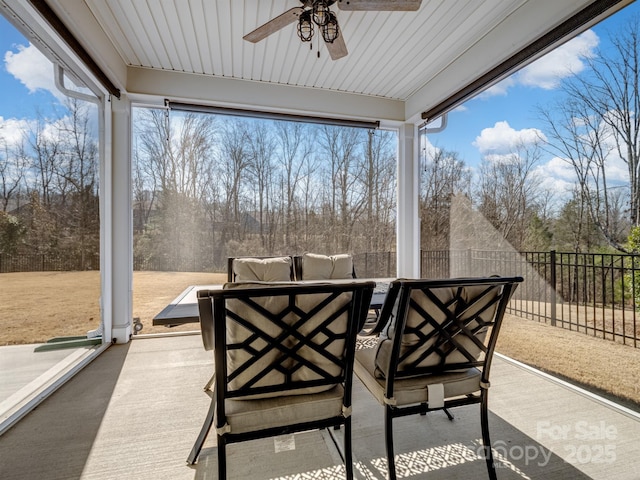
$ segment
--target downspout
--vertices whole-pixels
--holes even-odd
[[[66,96],[80,100],[92,103],[98,106],[99,109],[103,108],[102,103],[98,97],[94,95],[87,94],[77,91],[71,90],[65,87],[64,82],[64,68],[58,64],[54,64],[54,75],[55,85],[61,93],[62,93]]]
[[[420,132],[424,131],[425,134],[431,134],[440,133],[445,130],[448,124],[448,113],[444,113],[440,118],[442,119],[440,125],[437,127],[430,128],[426,128],[427,124],[433,123],[433,120],[428,120],[424,122],[418,127],[418,131]]]

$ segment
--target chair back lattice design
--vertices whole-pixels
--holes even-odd
[[[211,302],[213,302],[213,328],[215,348],[215,373],[218,419],[224,418],[224,398],[249,399],[315,393],[333,388],[351,376],[349,358],[353,359],[358,323],[363,308],[370,300],[373,285],[362,282],[358,285],[352,284],[337,285],[319,284],[296,285],[243,283],[227,284],[223,290],[198,292],[201,321],[207,322],[206,315],[211,316]]]
[[[392,282],[385,307],[381,314],[381,320],[388,317],[387,329],[380,337],[376,359],[376,376],[387,378],[387,385],[392,385],[394,378],[405,378],[483,366],[483,380],[488,380],[490,363],[503,316],[517,279],[501,277],[480,278],[441,280],[399,280]]]

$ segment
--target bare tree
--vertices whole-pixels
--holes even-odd
[[[99,249],[99,235],[98,172],[99,162],[96,132],[92,132],[90,123],[91,113],[95,114],[95,106],[75,99],[71,99],[66,102],[67,114],[57,122],[57,136],[60,140],[62,148],[56,167],[59,188],[61,196],[60,201],[61,210],[60,217],[64,218],[64,228],[73,232],[68,250],[74,253],[80,259],[81,265],[91,265],[90,259]]]
[[[299,250],[298,242],[299,234],[296,204],[302,169],[311,154],[311,145],[308,140],[311,127],[301,123],[277,122],[275,126],[279,157],[279,164],[281,175],[281,185],[282,213],[284,225],[284,237],[283,241],[285,250]]]
[[[329,197],[329,212],[330,224],[327,230],[328,236],[326,243],[332,251],[350,251],[352,247],[352,236],[353,228],[363,211],[366,204],[366,196],[363,186],[363,165],[358,160],[358,150],[362,145],[362,130],[351,128],[328,126],[321,126],[319,138],[321,150],[326,156],[330,170],[326,172],[330,175]]]
[[[266,236],[267,232],[264,227],[268,224],[268,216],[270,208],[270,188],[272,183],[273,165],[273,157],[275,145],[275,139],[273,138],[271,125],[264,122],[255,122],[252,129],[252,134],[249,138],[250,157],[248,168],[255,180],[255,184],[253,190],[253,194],[257,196],[257,219],[259,223],[259,233],[262,248],[268,248],[269,241]]]
[[[220,139],[218,159],[217,163],[223,185],[224,219],[226,226],[223,241],[230,238],[241,242],[244,236],[243,211],[241,207],[243,182],[250,160],[250,152],[249,145],[250,131],[243,120],[234,119],[226,121],[223,126]]]
[[[480,212],[514,248],[521,249],[524,243],[532,214],[536,213],[537,198],[540,192],[540,178],[534,174],[534,169],[541,155],[538,143],[526,145],[520,143],[509,155],[484,157],[480,166],[480,172],[478,188],[476,193]]]
[[[28,164],[26,155],[24,152],[24,144],[22,143],[17,146],[9,146],[5,138],[0,136],[0,190],[2,211],[6,213],[12,200],[14,208],[18,206],[17,202],[23,183]]]
[[[195,264],[204,249],[203,245],[210,245],[212,230],[206,227],[205,217],[209,211],[201,207],[210,197],[209,174],[213,166],[213,147],[216,134],[215,116],[192,113],[170,114],[166,111],[156,110],[137,111],[134,175],[134,195],[135,207],[134,218],[141,222],[135,241],[136,253],[150,259],[163,259],[174,261],[182,268],[200,268]]]
[[[423,166],[420,179],[420,196],[421,238],[422,248],[431,249],[449,249],[450,208],[453,196],[457,194],[469,194],[470,190],[471,172],[460,158],[458,152],[436,148],[423,159]]]
[[[60,154],[60,143],[47,132],[48,122],[39,114],[35,125],[28,134],[29,142],[29,146],[32,153],[32,163],[30,166],[36,178],[32,184],[33,187],[42,197],[41,203],[48,207],[52,204],[55,188],[54,182],[56,177],[58,158]]]
[[[363,222],[361,235],[364,241],[361,247],[368,252],[375,252],[381,250],[392,250],[395,246],[395,235],[394,222],[396,207],[396,152],[397,148],[396,135],[386,131],[379,131],[369,130],[367,135],[363,153],[364,163],[363,185],[366,196],[365,218]]]
[[[626,163],[628,175],[628,221],[630,225],[638,225],[640,217],[640,116],[640,24],[638,17],[633,17],[622,27],[609,35],[610,47],[606,50],[600,50],[594,57],[586,59],[588,66],[584,73],[564,82],[563,89],[566,97],[553,107],[541,110],[541,115],[548,127],[549,148],[572,165],[576,173],[581,191],[581,197],[593,222],[610,245],[621,251],[626,251],[624,244],[627,228],[621,233],[619,220],[616,215],[620,181],[607,177],[608,167],[616,158]]]

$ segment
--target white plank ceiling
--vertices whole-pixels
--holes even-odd
[[[313,48],[297,39],[295,22],[257,44],[241,40],[242,36],[288,9],[301,4],[296,0],[234,0],[222,1],[200,0],[85,0],[127,65],[232,78],[349,92],[404,100],[429,81],[428,71],[432,75],[446,68],[447,64],[471,47],[475,41],[502,21],[526,0],[472,0],[424,1],[419,12],[344,12],[333,6],[349,52],[347,57],[332,62],[323,42],[312,41]]]
[[[108,74],[114,74],[113,57],[118,56],[130,80],[145,71],[179,74],[197,74],[221,79],[360,95],[398,102],[413,102],[419,104],[408,109],[407,117],[423,108],[427,109],[488,71],[595,0],[424,0],[417,12],[379,12],[345,11],[333,5],[349,55],[334,62],[316,32],[311,48],[297,38],[295,22],[255,44],[242,40],[244,35],[287,10],[301,5],[300,0],[46,0],[50,6]],[[118,87],[127,90],[127,79],[121,76],[116,82]],[[105,39],[110,51],[105,53]]]

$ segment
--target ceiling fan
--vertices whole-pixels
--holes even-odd
[[[326,45],[333,60],[341,58],[348,54],[344,38],[338,25],[337,16],[329,9],[333,4],[337,3],[339,9],[347,11],[415,11],[419,9],[422,0],[300,0],[303,6],[290,9],[247,34],[243,38],[249,42],[256,43],[288,25],[297,21],[297,34],[303,42],[310,42],[317,27]]]

